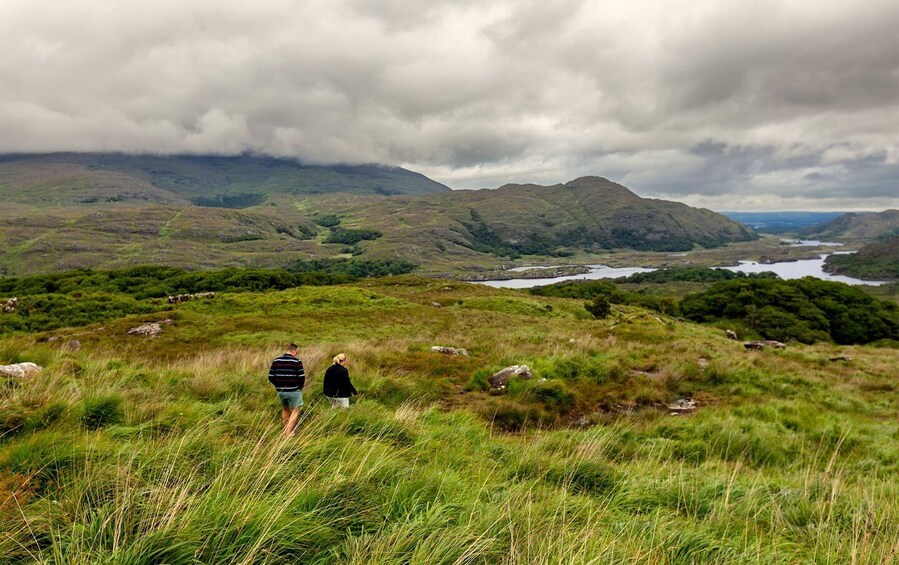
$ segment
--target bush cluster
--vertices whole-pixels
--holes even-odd
[[[689,319],[700,322],[715,322],[723,320],[740,321],[766,338],[784,341],[792,339],[807,343],[828,339],[839,344],[861,344],[883,339],[899,339],[899,306],[873,298],[861,290],[845,284],[808,277],[796,280],[743,279],[717,283],[706,291],[687,296],[680,305],[681,314]]]
[[[404,261],[343,259],[339,260],[316,260],[295,262],[286,269],[252,269],[234,268],[189,272],[179,268],[159,266],[142,266],[119,270],[97,271],[86,269],[31,276],[0,279],[0,296],[18,296],[20,301],[16,312],[0,315],[0,333],[45,331],[63,327],[76,327],[133,314],[145,314],[168,309],[168,304],[157,300],[171,295],[204,292],[255,292],[286,289],[302,286],[321,286],[345,283],[364,277],[406,274],[417,266]]]

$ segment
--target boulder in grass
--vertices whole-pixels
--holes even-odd
[[[0,365],[0,376],[15,378],[27,378],[35,375],[43,370],[43,368],[32,362],[24,362],[10,365]]]
[[[2,313],[15,313],[18,305],[18,300],[17,296],[7,300],[3,303],[2,308]]]
[[[163,330],[159,323],[149,323],[130,329],[125,335],[133,336],[154,338],[164,331]]]
[[[738,336],[736,332],[732,330],[729,329],[725,331],[725,334],[728,339],[734,340],[738,340]]]
[[[455,355],[468,356],[468,353],[466,349],[459,349],[450,347],[438,346],[432,346],[431,349],[432,352],[455,356]]]
[[[509,379],[514,376],[526,381],[533,378],[533,374],[530,368],[526,365],[514,365],[505,368],[499,371],[488,378],[488,381],[491,386],[495,388],[505,387],[508,383]]]
[[[670,415],[688,414],[697,410],[698,406],[697,402],[691,399],[686,398],[682,398],[667,406]]]

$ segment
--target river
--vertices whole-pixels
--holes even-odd
[[[810,276],[824,280],[842,282],[853,285],[868,285],[877,286],[885,283],[881,281],[868,281],[840,275],[832,275],[823,270],[824,260],[830,254],[822,254],[819,258],[803,260],[778,262],[762,264],[752,261],[739,261],[738,266],[720,267],[728,270],[749,273],[774,272],[783,279],[794,279]],[[530,288],[536,286],[546,285],[568,280],[584,280],[609,279],[628,276],[632,274],[657,270],[652,268],[630,267],[618,268],[601,265],[589,265],[590,273],[552,278],[478,281],[482,284],[500,288]]]

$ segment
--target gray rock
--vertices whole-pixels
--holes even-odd
[[[63,351],[72,352],[78,351],[81,347],[80,340],[74,339],[65,343],[61,348]]]
[[[767,347],[771,347],[775,349],[786,349],[786,344],[775,340],[761,340],[763,341],[748,342],[744,342],[744,348],[751,350],[761,350]]]
[[[693,399],[682,398],[667,406],[668,409],[672,415],[691,413],[697,410],[698,405]]]
[[[456,355],[467,356],[469,355],[466,349],[459,349],[450,347],[438,346],[431,346],[431,351],[447,355]]]
[[[25,362],[9,365],[4,365],[0,366],[0,376],[16,378],[27,378],[37,374],[43,370],[43,368],[31,362]]]
[[[2,313],[14,313],[18,305],[18,300],[17,296],[7,300],[3,303],[2,308]]]
[[[431,305],[436,308],[442,308],[443,306],[441,303],[437,302],[432,302]]]
[[[732,340],[736,340],[739,338],[738,337],[737,333],[732,330],[727,329],[725,332],[727,338]]]
[[[158,322],[145,324],[131,329],[125,334],[131,336],[147,337],[154,338],[164,331],[163,330]]]
[[[505,387],[511,377],[515,376],[523,380],[528,380],[533,378],[533,374],[530,368],[526,365],[514,365],[505,368],[499,371],[490,377],[488,379],[489,384],[495,388]]]
[[[190,300],[210,298],[215,298],[215,292],[202,292],[201,293],[185,294],[175,295],[167,297],[170,304],[176,304]]]

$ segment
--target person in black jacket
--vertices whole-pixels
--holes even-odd
[[[333,358],[333,364],[326,370],[323,381],[323,391],[325,396],[329,398],[332,407],[349,408],[349,397],[358,393],[350,381],[349,374],[345,366],[347,362],[347,356],[343,352]]]
[[[287,348],[286,353],[278,357],[272,362],[269,373],[269,381],[273,384],[282,407],[281,415],[285,436],[291,436],[299,414],[299,409],[303,404],[302,389],[305,383],[305,373],[302,361],[298,357],[298,346],[292,342]]]

